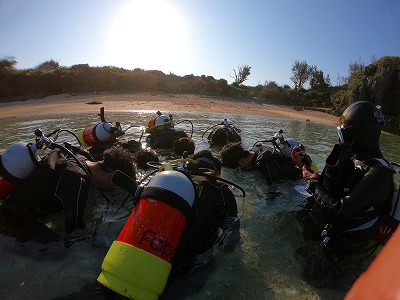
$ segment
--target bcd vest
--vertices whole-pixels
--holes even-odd
[[[62,209],[62,204],[57,201],[52,201],[52,191],[50,186],[51,181],[64,172],[76,174],[84,178],[88,182],[89,180],[86,172],[75,161],[70,158],[66,158],[64,154],[58,149],[54,149],[40,163],[39,167],[27,178],[19,185],[17,189],[12,192],[7,200],[17,206],[17,208],[23,210],[33,217]],[[83,156],[81,157],[82,162],[86,167]]]
[[[187,135],[184,131],[180,131],[168,128],[167,128],[150,134],[146,139],[146,143],[152,148],[172,148],[174,141],[178,139],[183,137],[187,137]]]
[[[301,178],[301,170],[296,168],[292,162],[285,157],[279,152],[275,149],[271,147],[257,146],[252,149],[255,153],[254,158],[252,164],[254,168],[258,170],[264,175],[265,175],[269,184],[275,180],[282,179],[290,179],[295,180]]]
[[[319,180],[320,197],[325,195],[339,199],[349,193],[372,167],[380,167],[393,169],[387,161],[380,159],[372,159],[365,161],[351,160],[347,146],[343,144],[336,144],[327,159],[326,164]],[[298,214],[304,229],[305,239],[319,240],[321,237],[321,232],[328,227],[335,223],[335,218],[320,204],[321,200],[314,195],[308,198],[307,204]],[[390,212],[390,208],[391,196],[388,200],[377,204],[360,214],[333,229],[338,232],[350,230],[374,220],[379,217]]]

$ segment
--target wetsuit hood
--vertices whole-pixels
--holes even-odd
[[[344,142],[350,145],[352,155],[361,160],[365,160],[377,157],[383,157],[380,149],[379,142],[381,132],[381,128],[384,123],[383,116],[381,112],[380,106],[376,106],[367,101],[359,101],[350,105],[342,114],[345,120],[344,125],[337,128],[343,132],[342,139],[344,136]]]

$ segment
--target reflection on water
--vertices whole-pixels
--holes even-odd
[[[196,299],[342,299],[351,284],[351,280],[336,288],[324,289],[316,289],[301,279],[299,263],[293,258],[293,251],[304,243],[294,214],[303,204],[305,197],[294,190],[292,182],[277,182],[270,186],[266,185],[265,180],[260,174],[237,170],[223,169],[222,176],[242,186],[246,191],[246,199],[238,198],[239,208],[242,214],[241,229],[242,241],[235,251],[229,254],[217,253],[217,266],[210,274],[204,286],[188,298]],[[96,205],[88,205],[91,214],[87,224],[91,235],[84,235],[85,239],[77,238],[70,248],[65,248],[62,241],[44,245],[33,242],[18,243],[13,238],[4,235],[0,236],[0,299],[65,299],[69,297],[76,299],[101,299],[96,281],[104,257],[113,240],[117,237],[131,210],[129,204],[121,209],[119,203],[110,206],[99,196],[89,200]],[[172,112],[175,121],[188,120],[193,122],[196,151],[210,148],[205,138],[201,138],[205,130],[226,118],[243,132],[241,134],[245,148],[249,148],[258,140],[266,140],[279,130],[283,128],[285,138],[294,138],[303,143],[321,171],[325,160],[337,138],[335,126],[308,122],[240,115],[203,114],[201,119],[198,114],[183,112]],[[46,134],[58,128],[66,129],[76,132],[100,121],[98,115],[75,114],[57,116],[0,120],[0,151],[4,151],[10,144],[19,141],[32,142],[34,138],[34,129],[39,128]],[[145,125],[153,113],[133,111],[127,112],[106,112],[106,120],[112,122],[120,121],[123,128],[131,127],[126,133],[126,138],[138,140],[142,134],[139,126]],[[400,137],[383,133],[381,141],[383,151],[387,159],[399,161],[396,150],[400,144]],[[177,126],[189,133],[191,129],[189,122],[183,122]],[[56,141],[73,140],[72,135],[64,134]],[[219,149],[211,148],[216,155]]]

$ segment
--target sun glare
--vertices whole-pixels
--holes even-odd
[[[184,62],[186,54],[186,28],[184,20],[179,11],[166,1],[160,0],[137,0],[130,2],[129,5],[122,7],[120,11],[111,24],[108,36],[107,59],[107,64],[112,65],[119,66],[127,69],[140,68],[148,70],[152,69],[167,72],[176,72]]]

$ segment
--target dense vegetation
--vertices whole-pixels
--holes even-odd
[[[46,61],[31,69],[17,70],[15,58],[9,57],[0,60],[0,102],[37,98],[56,94],[69,93],[74,94],[92,92],[114,92],[119,93],[142,92],[157,92],[177,94],[199,94],[211,96],[229,97],[247,100],[294,106],[312,107],[336,114],[341,112],[349,103],[363,99],[376,103],[381,102],[391,103],[385,113],[393,116],[390,112],[394,110],[396,118],[400,113],[400,92],[396,83],[391,83],[390,92],[387,94],[388,82],[394,80],[400,81],[400,57],[384,57],[379,60],[374,60],[367,66],[361,62],[349,63],[349,77],[342,77],[339,83],[335,86],[331,85],[329,76],[324,76],[323,71],[314,66],[309,66],[306,61],[301,62],[297,61],[293,64],[291,81],[295,84],[293,88],[287,85],[281,86],[273,81],[267,82],[263,85],[247,86],[243,84],[250,74],[250,67],[246,65],[239,67],[235,74],[235,80],[232,84],[228,84],[227,80],[204,75],[200,76],[189,75],[183,76],[178,76],[174,74],[165,74],[161,71],[136,69],[128,70],[111,66],[97,67],[92,67],[87,64],[74,65],[70,67],[61,66],[54,60]],[[379,100],[374,93],[384,94]],[[380,82],[380,91],[375,91]],[[385,83],[382,88],[382,81],[386,79]],[[308,89],[303,88],[308,83]],[[392,72],[387,75],[388,69]]]

